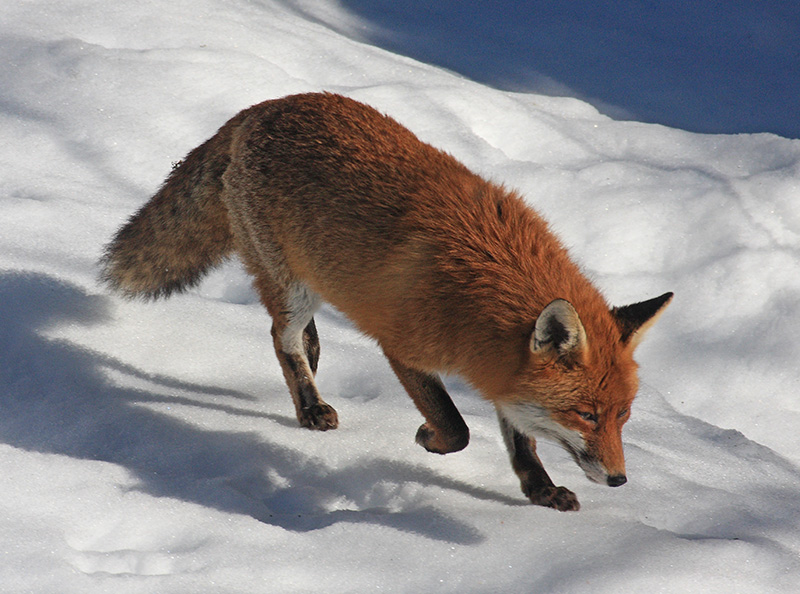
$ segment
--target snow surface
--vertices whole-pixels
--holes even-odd
[[[771,132],[800,139],[800,122],[796,108],[800,91],[800,6],[792,0],[737,0],[690,2],[676,0],[554,3],[550,0],[436,0],[342,0],[342,4],[372,24],[361,34],[381,47],[448,68],[499,88],[580,97],[615,117],[663,124],[699,132]]]
[[[94,0],[28,0],[4,4],[0,29],[0,304],[0,589],[5,592],[67,593],[304,592],[796,592],[800,581],[800,220],[800,142],[768,134],[702,135],[656,125],[610,119],[582,100],[502,91],[375,46],[387,23],[369,21],[361,3],[301,0],[183,0],[111,3]],[[543,443],[540,452],[554,480],[575,490],[584,508],[567,515],[527,504],[510,469],[491,407],[456,378],[447,382],[472,431],[471,445],[461,453],[434,457],[412,442],[421,419],[374,344],[359,335],[340,314],[327,308],[317,317],[323,348],[318,385],[343,420],[339,430],[321,434],[299,429],[269,339],[269,321],[235,261],[215,272],[195,291],[150,305],[111,297],[96,282],[96,259],[114,230],[152,194],[174,163],[244,106],[288,93],[324,89],[340,92],[378,107],[485,176],[519,189],[549,220],[612,303],[623,304],[675,290],[676,299],[640,348],[642,388],[624,434],[630,483],[617,490],[589,483],[563,451]]]

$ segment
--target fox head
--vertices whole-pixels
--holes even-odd
[[[514,390],[514,397],[498,405],[499,412],[518,431],[532,438],[539,436],[555,441],[568,451],[591,481],[618,487],[627,481],[621,435],[622,426],[629,419],[631,406],[638,388],[637,366],[632,353],[646,331],[673,297],[671,292],[659,297],[639,303],[610,310],[612,322],[604,331],[596,331],[604,325],[593,325],[594,334],[588,334],[575,308],[567,300],[557,299],[546,306],[537,319],[530,341],[530,354]]]

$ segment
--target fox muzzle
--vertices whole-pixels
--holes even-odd
[[[623,474],[618,474],[614,475],[609,475],[606,480],[608,486],[613,487],[617,487],[623,485],[627,482],[627,477]]]

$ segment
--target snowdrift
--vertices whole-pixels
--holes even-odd
[[[0,448],[0,581],[7,592],[573,592],[794,592],[800,575],[800,346],[800,142],[768,134],[702,135],[651,124],[612,120],[581,100],[498,90],[373,45],[377,28],[336,2],[201,0],[108,5],[94,0],[32,1],[6,6],[0,24],[0,129],[5,140],[0,161]],[[340,413],[341,429],[321,435],[298,428],[270,342],[269,321],[238,262],[228,263],[190,293],[152,304],[121,301],[98,287],[96,262],[114,230],[154,192],[172,165],[240,109],[267,98],[317,89],[339,92],[377,107],[484,176],[518,189],[549,221],[612,303],[624,304],[673,290],[677,297],[639,350],[643,385],[625,432],[629,483],[619,490],[591,484],[565,454],[552,445],[539,448],[552,477],[578,493],[583,511],[567,515],[527,505],[510,470],[492,409],[456,377],[447,384],[473,433],[467,450],[439,458],[412,443],[420,418],[375,346],[331,308],[317,316],[322,345],[319,388]]]

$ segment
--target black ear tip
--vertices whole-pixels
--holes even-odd
[[[667,292],[657,297],[641,302],[621,307],[613,308],[612,313],[617,322],[622,334],[622,341],[626,342],[643,327],[647,327],[671,300],[674,296],[674,292]]]
[[[667,292],[659,296],[634,305],[633,307],[639,307],[644,310],[648,310],[653,313],[657,312],[667,305],[671,301],[674,296],[674,292]]]

